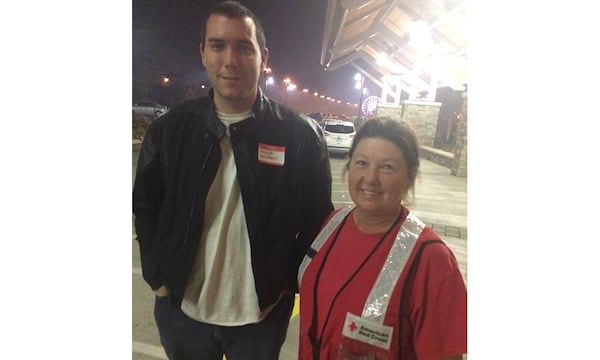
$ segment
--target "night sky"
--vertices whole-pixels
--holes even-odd
[[[265,30],[269,52],[269,63],[276,81],[281,81],[286,74],[301,88],[306,88],[344,101],[359,102],[359,93],[354,87],[353,75],[357,72],[349,65],[332,72],[323,71],[320,61],[327,4],[326,0],[246,0],[242,2],[254,12],[261,21]],[[200,42],[205,14],[218,0],[133,0],[132,15],[133,19],[133,77],[147,76],[153,72],[172,74],[187,83],[208,83],[206,74],[201,63],[198,47]]]

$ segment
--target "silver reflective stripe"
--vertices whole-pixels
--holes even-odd
[[[322,246],[329,237],[333,231],[340,223],[343,219],[354,207],[354,205],[350,205],[346,207],[339,210],[330,220],[323,228],[317,236],[311,245],[312,249],[315,253],[319,251]],[[305,255],[301,264],[299,268],[298,275],[298,285],[300,285],[304,271],[312,259],[309,255]]]
[[[383,323],[392,292],[402,272],[418,238],[426,225],[414,215],[410,212],[398,232],[384,264],[363,308],[362,318],[381,324]]]

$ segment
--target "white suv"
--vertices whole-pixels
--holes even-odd
[[[324,119],[321,124],[325,135],[328,151],[332,153],[341,153],[345,154],[349,152],[355,132],[355,128],[353,122],[334,119]]]

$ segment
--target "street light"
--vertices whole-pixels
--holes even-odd
[[[361,118],[361,111],[363,95],[366,89],[362,86],[364,86],[364,80],[365,78],[360,73],[356,73],[354,77],[355,83],[355,87],[356,89],[360,89],[360,99],[358,105],[358,117]]]
[[[270,75],[271,71],[272,71],[271,68],[267,67],[264,69],[265,81],[265,92],[268,96],[268,90],[270,84],[271,86],[274,82],[273,76]]]
[[[283,79],[283,81],[286,85],[285,100],[285,104],[287,107],[288,103],[288,94],[289,90],[292,90],[296,88],[296,85],[292,83],[290,78],[288,77],[287,77]]]
[[[286,88],[286,106],[288,102],[288,93],[291,89],[292,90],[296,89],[296,85],[292,83],[290,83]]]

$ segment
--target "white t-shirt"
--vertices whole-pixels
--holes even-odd
[[[266,316],[271,308],[261,312],[259,308],[252,268],[249,238],[244,210],[230,138],[229,126],[252,116],[251,112],[239,114],[227,114],[217,113],[218,117],[227,127],[226,134],[219,143],[222,155],[221,162],[206,198],[203,230],[201,235],[200,244],[188,283],[184,295],[181,308],[184,313],[195,320],[223,326],[236,326],[258,322]]]

